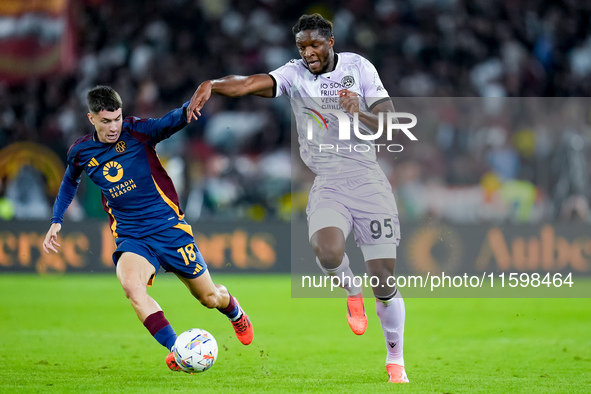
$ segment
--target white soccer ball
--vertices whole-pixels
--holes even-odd
[[[216,341],[212,334],[202,329],[194,328],[184,332],[177,337],[173,349],[174,358],[178,365],[186,372],[203,372],[210,368],[216,361],[218,353],[218,346]]]

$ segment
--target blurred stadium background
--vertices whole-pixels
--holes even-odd
[[[66,247],[58,256],[48,257],[38,253],[63,172],[67,149],[77,138],[91,131],[84,104],[86,90],[98,84],[112,85],[123,97],[124,114],[156,118],[187,100],[201,81],[225,75],[267,72],[298,56],[290,29],[302,13],[319,12],[335,22],[335,50],[358,52],[374,62],[390,95],[405,100],[415,97],[440,97],[428,105],[445,105],[444,97],[476,97],[485,105],[487,98],[500,97],[502,111],[483,115],[487,122],[459,123],[457,105],[440,111],[440,120],[417,132],[421,141],[393,158],[381,159],[399,202],[405,240],[415,240],[400,262],[421,266],[420,273],[459,259],[464,266],[447,268],[460,271],[488,252],[491,266],[503,271],[507,269],[591,272],[591,236],[589,232],[589,152],[591,111],[583,97],[591,96],[591,6],[589,2],[569,1],[356,0],[311,2],[287,1],[174,0],[170,1],[57,0],[42,2],[2,1],[0,8],[0,271],[110,270],[111,244],[98,189],[84,178],[62,233]],[[302,218],[311,179],[292,158],[289,100],[247,97],[235,100],[213,97],[204,109],[204,116],[157,149],[180,194],[182,207],[198,234],[198,242],[214,270],[289,271],[289,234],[293,217]],[[535,97],[582,98],[564,110],[571,121],[568,125],[551,117],[552,104],[538,105]],[[533,102],[538,107],[524,119],[516,109]],[[545,262],[540,244],[552,243]],[[504,241],[508,255],[495,254]]]

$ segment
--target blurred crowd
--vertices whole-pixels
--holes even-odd
[[[122,95],[124,114],[156,118],[187,101],[201,81],[230,74],[246,75],[271,71],[298,56],[290,29],[302,13],[319,12],[334,22],[335,50],[356,52],[373,61],[390,96],[396,97],[395,107],[410,107],[426,125],[416,132],[421,143],[410,144],[400,135],[404,151],[397,154],[380,154],[380,161],[393,184],[403,218],[417,220],[438,218],[471,224],[485,220],[508,220],[524,223],[555,219],[588,221],[590,108],[584,97],[591,97],[591,3],[577,0],[354,0],[311,2],[267,0],[185,0],[157,1],[70,0],[76,33],[77,65],[73,71],[15,85],[0,83],[0,150],[25,140],[48,148],[64,162],[69,145],[92,129],[86,118],[85,92],[99,83],[112,86]],[[311,179],[292,150],[291,116],[288,100],[247,97],[233,100],[214,96],[203,109],[203,117],[157,147],[159,154],[176,185],[189,220],[202,218],[263,220],[268,219],[290,220],[290,212],[303,212]],[[56,190],[49,185],[48,173],[26,165],[18,171],[0,171],[0,218],[49,218]],[[73,219],[103,215],[97,188],[84,179],[77,200],[68,214]],[[560,109],[534,97],[579,97],[581,102],[560,101]],[[475,97],[474,103],[446,98]],[[430,98],[415,103],[410,97]]]
[[[397,193],[400,207],[405,217],[414,219],[439,218],[461,223],[498,222],[535,223],[547,220],[587,221],[589,216],[588,198],[590,192],[588,159],[590,143],[589,127],[591,98],[547,97],[480,97],[451,97],[447,98],[396,98],[398,110],[415,114],[420,121],[420,140],[414,143],[403,137],[397,139],[404,148],[404,154],[396,156],[385,153],[378,157]]]

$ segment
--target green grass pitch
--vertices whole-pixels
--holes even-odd
[[[384,365],[385,347],[373,300],[365,299],[370,324],[365,335],[357,337],[347,328],[344,299],[291,299],[289,275],[212,275],[215,282],[226,284],[250,315],[255,329],[255,340],[250,346],[242,346],[235,337],[228,321],[216,311],[204,308],[193,299],[180,281],[170,274],[159,275],[150,293],[160,304],[178,333],[195,326],[214,333],[220,347],[218,361],[209,371],[193,376],[168,370],[164,362],[167,352],[147,333],[125,298],[115,275],[86,275],[42,276],[0,275],[0,392],[102,392],[149,393],[182,392],[216,393],[301,392],[365,393],[386,392],[492,393],[589,392],[591,387],[591,299],[406,299],[405,360],[411,384],[389,385]]]

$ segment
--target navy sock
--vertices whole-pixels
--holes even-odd
[[[234,297],[229,294],[230,300],[230,301],[227,307],[223,308],[218,308],[218,309],[222,314],[226,315],[229,319],[234,321],[240,314],[240,309]]]
[[[165,317],[163,311],[159,311],[150,315],[145,319],[143,323],[153,337],[162,345],[171,350],[176,340],[177,336],[174,330],[167,319]]]

